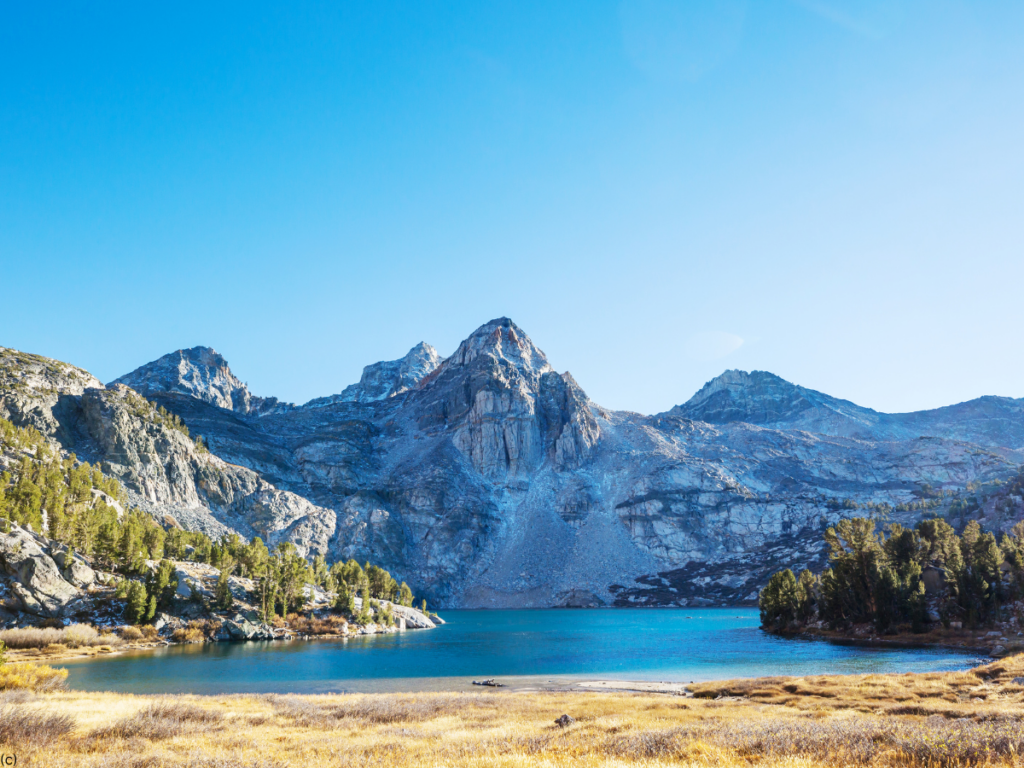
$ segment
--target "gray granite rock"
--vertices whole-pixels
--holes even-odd
[[[40,545],[37,537],[13,524],[9,533],[0,533],[0,564],[9,578],[9,586],[20,602],[22,611],[39,616],[51,618],[66,616],[84,608],[86,600],[85,595],[71,583],[65,580],[58,565]]]

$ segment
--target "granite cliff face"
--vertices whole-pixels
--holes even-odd
[[[202,348],[164,357],[101,389],[96,381],[64,382],[63,410],[36,409],[19,394],[11,413],[36,414],[54,435],[114,473],[154,515],[172,514],[185,525],[296,541],[305,552],[378,562],[440,606],[493,607],[618,604],[689,605],[749,603],[772,569],[822,563],[820,528],[844,515],[872,513],[887,504],[895,521],[911,522],[922,514],[922,502],[939,494],[938,513],[979,483],[992,483],[1013,476],[1024,452],[1022,401],[994,397],[918,414],[882,414],[794,385],[767,373],[726,372],[683,405],[655,416],[609,411],[593,403],[568,373],[557,373],[527,335],[506,317],[482,325],[446,360],[422,343],[402,359],[367,366],[359,383],[301,406],[259,406],[217,353]],[[212,454],[198,452],[192,440],[131,403],[133,394],[126,383],[184,420],[194,436],[201,433]],[[999,525],[1020,516],[1008,500],[999,504]]]

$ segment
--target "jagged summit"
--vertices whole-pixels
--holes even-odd
[[[115,380],[112,384],[124,384],[146,396],[162,393],[183,394],[219,407],[242,413],[257,414],[285,406],[273,398],[260,398],[252,395],[245,384],[233,374],[225,358],[210,347],[198,346],[188,349],[181,349],[163,356]]]
[[[365,403],[383,400],[405,392],[414,387],[437,368],[444,360],[432,346],[423,342],[416,345],[402,358],[391,361],[382,361],[364,367],[360,382],[346,387],[340,394],[311,400],[304,407],[318,407],[338,402],[356,402]]]
[[[486,358],[504,368],[511,368],[535,388],[542,374],[553,371],[544,353],[534,345],[530,337],[509,318],[502,317],[489,321],[477,329],[461,343],[455,353],[445,361],[442,370],[472,366],[481,357]]]

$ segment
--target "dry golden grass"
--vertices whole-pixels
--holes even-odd
[[[0,631],[0,639],[11,649],[42,649],[52,645],[61,645],[72,649],[120,644],[123,639],[110,633],[102,634],[92,626],[84,624],[75,624],[64,628],[42,628],[30,627],[9,629]]]
[[[1016,657],[963,673],[766,679],[692,686],[699,696],[726,696],[718,699],[644,694],[563,692],[491,692],[389,695],[156,697],[67,692],[5,700],[0,693],[0,750],[16,751],[20,762],[40,766],[153,766],[202,766],[224,768],[287,766],[499,766],[793,766],[895,766],[1020,765],[1024,741],[1024,687],[1011,682],[1024,671],[1024,658]],[[565,712],[577,721],[564,729],[553,722]]]
[[[969,717],[977,719],[997,717],[1008,711],[1024,713],[1024,685],[1014,683],[1013,679],[1024,679],[1024,655],[1016,655],[965,672],[943,673],[793,677],[765,678],[692,684],[689,689],[698,698],[739,697],[768,704],[784,705],[803,710],[851,709],[867,713],[906,715],[939,715],[950,718]]]

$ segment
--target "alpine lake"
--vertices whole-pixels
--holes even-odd
[[[469,690],[474,679],[493,678],[511,687],[550,686],[596,680],[682,682],[766,676],[944,671],[967,669],[981,662],[978,656],[937,648],[868,648],[770,636],[759,629],[758,610],[747,608],[697,609],[578,609],[441,611],[446,624],[434,629],[342,639],[180,645],[95,659],[60,662],[68,670],[71,689],[149,694],[307,693]]]

